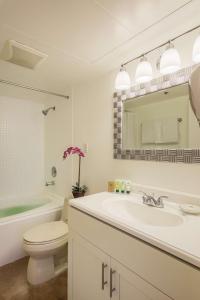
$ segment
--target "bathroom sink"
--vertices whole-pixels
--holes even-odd
[[[104,208],[108,213],[113,215],[114,216],[125,219],[128,221],[133,221],[135,220],[140,222],[146,225],[157,226],[177,226],[183,223],[183,220],[181,216],[165,211],[165,209],[160,209],[142,204],[135,203],[127,200],[118,200],[116,201],[106,201]]]

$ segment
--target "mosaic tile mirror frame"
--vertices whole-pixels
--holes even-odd
[[[159,91],[182,84],[187,83],[189,79],[192,72],[196,66],[190,66],[192,67],[185,68],[173,74],[164,76],[154,79],[150,82],[146,84],[137,85],[133,86],[130,90],[119,92],[114,93],[113,100],[114,124],[114,159],[138,160],[157,161],[173,162],[190,163],[200,163],[200,149],[141,149],[130,149],[132,150],[123,149],[122,144],[122,122],[123,106],[123,102],[129,99],[138,97],[149,94],[154,92]]]

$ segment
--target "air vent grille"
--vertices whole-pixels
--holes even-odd
[[[13,40],[7,40],[5,44],[1,54],[1,59],[5,60],[17,65],[31,69],[34,69],[40,64],[48,57],[47,54],[41,52],[37,50],[18,42]]]

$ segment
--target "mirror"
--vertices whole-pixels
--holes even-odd
[[[174,73],[155,78],[147,83],[133,86],[128,90],[115,92],[113,96],[113,155],[114,159],[142,160],[155,161],[161,161],[177,163],[200,163],[200,128],[190,104],[191,90],[189,91],[189,82],[192,75],[197,67],[193,65],[182,69]],[[198,102],[198,96],[195,101]]]
[[[123,101],[122,108],[122,149],[195,149],[200,148],[200,130],[199,125],[190,105],[189,94],[189,88],[188,83],[185,83],[141,96],[127,99],[128,100]]]

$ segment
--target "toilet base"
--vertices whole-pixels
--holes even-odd
[[[54,264],[54,256],[51,256],[47,257],[40,258],[30,257],[29,259],[27,271],[27,278],[28,282],[32,285],[37,285],[45,282],[55,277],[63,272],[67,269],[67,264],[65,264],[55,269]]]

